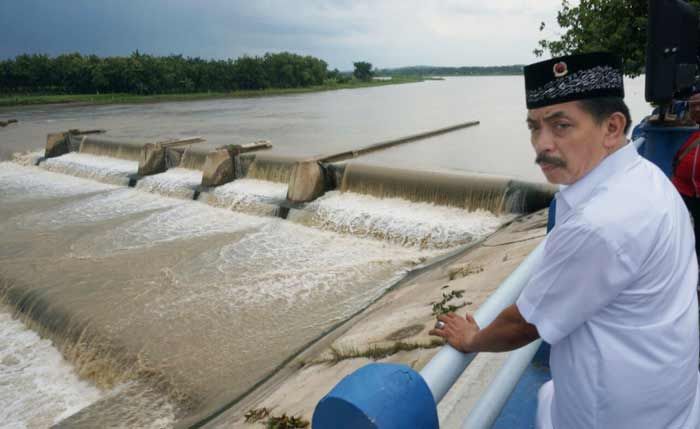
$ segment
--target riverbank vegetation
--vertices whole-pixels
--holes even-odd
[[[387,69],[379,69],[375,73],[382,76],[478,76],[501,75],[522,75],[523,69],[523,65],[509,65],[505,66],[475,66],[453,67],[416,66]]]
[[[294,88],[321,85],[327,80],[343,81],[345,78],[335,71],[329,71],[325,61],[309,56],[302,56],[290,53],[268,54],[261,57],[244,56],[233,60],[208,60],[173,55],[161,57],[144,54],[137,51],[127,57],[99,57],[94,55],[84,56],[78,53],[66,54],[53,57],[39,54],[23,55],[0,62],[0,94],[87,94],[116,93],[142,95],[184,93],[226,92],[238,90],[254,90],[272,88]]]
[[[100,57],[93,55],[85,56],[75,53],[50,57],[42,54],[22,55],[0,62],[0,106],[59,103],[124,103],[193,100],[211,98],[262,96],[361,87],[421,81],[417,78],[393,79],[389,81],[372,81],[371,63],[356,62],[356,73],[342,73],[336,69],[329,70],[326,61],[310,56],[302,56],[286,52],[253,57],[247,56],[225,60],[207,60],[174,55],[159,57],[136,52],[127,57]]]
[[[143,95],[123,93],[91,94],[28,94],[0,95],[0,107],[27,105],[74,103],[85,104],[121,104],[166,102],[179,101],[191,101],[208,99],[258,97],[295,94],[324,91],[370,87],[397,84],[421,82],[423,79],[419,77],[395,77],[390,80],[374,80],[365,82],[352,79],[345,82],[338,82],[328,81],[321,85],[298,88],[270,88],[255,90],[237,90],[229,92],[206,92],[163,94]]]

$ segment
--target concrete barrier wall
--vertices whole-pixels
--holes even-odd
[[[371,195],[382,198],[401,198],[417,202],[423,202],[458,207],[470,210],[483,209],[498,213],[505,209],[505,199],[510,179],[501,177],[469,174],[458,174],[402,169],[352,163],[345,168],[341,187],[341,191],[347,191]]]
[[[71,144],[80,141],[79,153],[84,153],[103,156],[108,156],[121,159],[139,161],[142,157],[142,148],[146,145],[147,141],[136,141],[116,140],[93,136],[70,136]]]
[[[212,148],[207,146],[202,146],[193,145],[189,146],[176,148],[168,148],[168,156],[172,156],[175,161],[175,154],[179,154],[179,163],[173,166],[195,170],[203,170],[207,156],[212,152]]]
[[[299,162],[303,161],[303,159],[287,156],[268,154],[257,154],[245,173],[245,177],[250,178],[275,182],[285,183],[289,183],[293,168]]]

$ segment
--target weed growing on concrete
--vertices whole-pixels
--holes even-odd
[[[436,317],[445,314],[453,312],[467,305],[465,302],[460,305],[456,305],[448,304],[452,299],[464,297],[464,290],[453,290],[448,293],[443,291],[442,296],[442,300],[439,302],[432,302],[432,314]]]
[[[388,345],[373,345],[364,350],[353,347],[345,347],[341,349],[331,346],[330,349],[331,357],[326,359],[314,361],[315,364],[327,363],[333,365],[343,360],[358,358],[368,358],[374,360],[378,360],[393,355],[402,351],[410,351],[418,349],[427,349],[439,347],[445,344],[442,339],[431,339],[430,343],[412,343],[399,341]]]
[[[288,416],[284,413],[281,417],[273,416],[268,419],[266,423],[266,429],[299,429],[308,428],[310,425],[309,421],[305,420],[300,417],[292,416]]]
[[[301,429],[310,427],[310,423],[300,417],[292,416],[287,416],[285,413],[280,416],[270,416],[270,410],[265,407],[248,410],[245,415],[245,422],[253,424],[254,423],[260,422],[265,425],[266,428],[271,429]],[[263,422],[261,422],[264,418],[268,418]]]
[[[452,268],[449,272],[449,280],[454,280],[457,276],[461,277],[465,277],[474,274],[480,273],[484,271],[484,268],[481,266],[473,266],[470,264],[465,265]]]
[[[397,330],[389,334],[386,338],[386,340],[391,341],[399,341],[416,335],[423,331],[424,327],[422,324],[414,324]]]
[[[270,410],[265,407],[260,408],[252,409],[245,413],[244,417],[246,423],[254,423],[259,421],[269,416]]]

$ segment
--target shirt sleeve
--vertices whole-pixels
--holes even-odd
[[[613,242],[605,238],[604,234],[583,223],[570,221],[553,229],[547,239],[542,260],[515,304],[526,321],[535,325],[541,337],[550,344],[555,344],[575,330],[613,300],[623,289],[631,283],[636,272],[629,257]]]

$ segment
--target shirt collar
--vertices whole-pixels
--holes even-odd
[[[570,210],[575,208],[587,199],[598,186],[606,182],[615,175],[626,170],[639,159],[639,155],[634,145],[628,143],[615,152],[605,158],[587,174],[579,180],[568,186],[563,186],[557,196],[557,213],[561,207],[562,216]],[[557,221],[561,218],[558,214]]]

